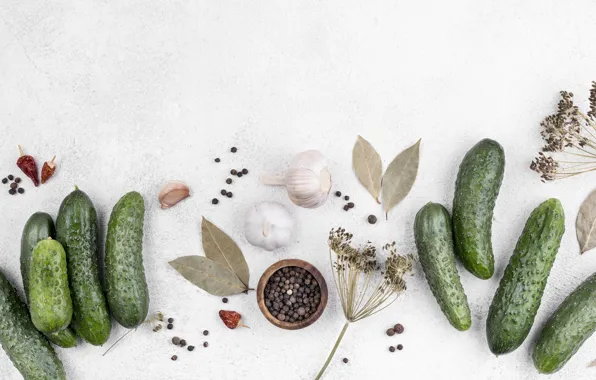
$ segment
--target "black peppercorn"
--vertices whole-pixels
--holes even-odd
[[[236,147],[232,147],[231,150],[232,153],[236,153],[237,152],[237,148]]]
[[[342,362],[343,360],[343,363],[348,363],[348,359],[347,358],[343,358]]]
[[[17,190],[19,194],[23,194],[25,191],[25,189],[24,188],[20,188]]]
[[[174,319],[172,318],[168,318],[167,322],[168,320],[168,323],[173,323],[174,321]]]
[[[337,197],[341,197],[342,193],[340,191],[336,191],[335,194]]]
[[[222,189],[220,193],[220,194],[225,196],[227,193],[228,192],[224,189]]]
[[[394,346],[390,346],[389,349],[390,352],[395,352],[395,347]]]
[[[171,358],[172,361],[176,361],[178,357],[176,356],[178,355],[173,355]]]
[[[394,327],[394,331],[398,334],[402,334],[404,331],[405,330],[403,325],[399,324],[396,324]]]
[[[227,178],[226,181],[227,184],[232,184],[232,182],[233,182],[231,178]]]
[[[234,169],[233,168],[230,172],[231,175],[237,175],[237,171]]]
[[[344,211],[349,211],[350,207],[347,205],[346,205],[343,207]]]
[[[14,180],[14,182],[18,183],[17,184],[21,182],[21,178],[20,177],[16,177]]]
[[[2,181],[3,184],[5,184],[9,181],[8,180],[7,178],[3,178]]]
[[[228,298],[223,298],[222,301],[224,303],[228,303]]]
[[[204,342],[203,345],[206,349],[209,345],[209,343],[208,342]]]
[[[15,189],[9,189],[9,191],[8,191],[10,195],[15,195],[17,193]]]
[[[221,161],[220,158],[215,158],[215,162],[218,163]]]
[[[175,345],[179,345],[181,341],[182,340],[178,337],[176,336],[172,338],[172,343]]]
[[[8,180],[12,181],[14,178],[15,177],[11,174],[9,175],[8,176]]]
[[[238,172],[237,174],[237,178],[238,176],[239,178],[243,176],[243,173],[242,172]]]
[[[167,325],[167,329],[171,330],[172,328],[173,330],[173,326],[174,327],[172,323],[170,323]]]
[[[402,344],[399,344],[395,347],[399,350],[402,350],[403,349],[403,345]]]
[[[187,343],[183,338],[179,343],[181,347],[185,347]]]
[[[209,335],[209,331],[208,330],[204,330],[203,333],[204,336],[208,336]]]
[[[396,334],[395,333],[394,329],[390,328],[392,329],[388,329],[386,332],[386,333],[388,336],[392,336]]]
[[[189,346],[188,346],[187,350],[189,351],[193,351],[195,348],[196,347],[191,345]]]
[[[374,215],[369,215],[368,218],[368,222],[371,224],[375,224],[377,221],[377,217]]]
[[[355,206],[356,205],[352,202],[350,202],[346,205],[350,208],[354,208]]]
[[[347,194],[345,197],[344,195],[344,200],[348,201],[350,198]]]
[[[218,205],[219,201],[217,198],[213,198],[212,200],[212,204],[216,205],[217,203]]]
[[[233,193],[232,192],[229,192],[225,195],[229,198],[232,198],[233,197]]]
[[[244,175],[248,174],[248,171],[245,167],[243,170],[242,168],[242,172]]]

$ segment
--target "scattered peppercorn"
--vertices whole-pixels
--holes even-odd
[[[388,329],[386,332],[387,335],[390,336],[391,336],[395,335],[395,331],[392,329]]]
[[[213,198],[212,200],[212,204],[216,205],[217,203],[218,205],[219,201],[217,198]]]
[[[10,184],[10,188],[12,189],[16,189],[18,186],[18,184],[13,182],[13,183]]]
[[[204,336],[208,336],[209,335],[209,331],[208,330],[204,330],[203,333]]]
[[[237,178],[238,176],[239,178],[243,176],[243,173],[242,172],[238,172],[237,174]]]
[[[9,189],[9,191],[8,191],[10,195],[15,195],[17,193],[15,189]]]
[[[220,158],[215,158],[215,162],[218,163],[221,161]]]
[[[232,184],[232,182],[233,182],[231,178],[227,178],[226,181],[227,184]]]
[[[340,191],[336,191],[335,194],[337,197],[341,197],[342,193]]]
[[[173,323],[174,321],[174,319],[172,318],[168,318],[167,322],[168,320],[168,323]]]
[[[7,178],[3,178],[2,181],[3,184],[5,184],[9,181],[8,180]]]
[[[231,192],[227,192],[226,196],[229,198],[232,198],[233,197],[233,193]]]
[[[172,323],[170,323],[167,325],[167,329],[171,330],[172,328],[173,330],[173,326],[174,327]]]
[[[394,327],[394,331],[398,334],[402,334],[404,331],[405,330],[403,325],[399,324],[396,324]]]
[[[248,173],[248,171],[245,167],[243,170],[242,168],[242,173],[245,175],[249,174]]]
[[[350,209],[348,205],[346,205],[343,207],[344,211],[349,211],[349,209]]]
[[[402,350],[403,349],[403,345],[402,344],[399,344],[395,347],[399,350]]]
[[[172,338],[172,343],[175,345],[179,345],[181,341],[182,340],[178,337],[176,336]]]
[[[355,206],[356,205],[352,202],[350,202],[346,205],[350,208],[354,208]]]
[[[189,351],[193,351],[195,348],[196,347],[191,345],[189,346],[188,346],[187,350]]]
[[[377,217],[374,215],[369,215],[368,218],[368,222],[371,224],[375,224],[377,221]]]
[[[237,171],[234,169],[233,168],[230,172],[231,175],[237,175]]]
[[[12,181],[14,178],[14,176],[12,175],[8,175],[8,180]]]
[[[389,349],[390,352],[395,352],[395,347],[394,346],[390,346]]]
[[[344,200],[348,201],[350,198],[347,194],[344,198]]]
[[[208,342],[204,342],[203,345],[206,349],[209,345],[209,343]]]
[[[21,182],[21,178],[20,177],[16,177],[14,180],[14,182],[18,183],[17,184]]]
[[[25,191],[25,189],[24,188],[20,188],[17,190],[19,194],[23,194]]]
[[[221,195],[225,196],[227,193],[228,192],[224,189],[222,189],[220,193]]]
[[[178,355],[173,355],[171,358],[172,361],[176,361],[178,357],[176,356]]]
[[[231,150],[232,153],[236,153],[237,152],[237,148],[236,147],[232,147]]]
[[[185,347],[187,344],[187,343],[183,338],[179,343],[181,347]]]
[[[343,360],[343,363],[348,363],[349,360],[347,358],[343,358],[342,362]]]
[[[228,303],[228,298],[225,298],[225,296],[222,300],[223,303]]]

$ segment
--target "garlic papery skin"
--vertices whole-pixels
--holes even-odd
[[[328,168],[326,159],[319,151],[313,150],[309,150],[296,155],[292,160],[289,168],[284,176],[280,176],[262,175],[261,182],[267,185],[281,185],[286,186],[290,200],[295,204],[301,207],[310,208],[316,208],[324,204],[331,189],[331,175]]]
[[[187,185],[180,181],[169,181],[160,191],[158,197],[159,202],[162,209],[167,209],[175,205],[186,198],[190,196],[190,189]]]
[[[249,243],[253,245],[264,249],[268,251],[272,251],[287,245],[291,242],[294,235],[295,225],[295,220],[285,207],[281,204],[276,202],[263,202],[250,207],[246,214],[244,225],[245,236]]]

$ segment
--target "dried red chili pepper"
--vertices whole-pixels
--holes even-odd
[[[241,314],[234,311],[219,310],[219,315],[222,320],[226,326],[230,329],[234,329],[240,326],[243,327],[247,328],[249,327],[243,324],[242,325]]]
[[[56,158],[56,156],[54,156],[51,161],[47,162],[45,162],[42,168],[41,175],[41,184],[45,184],[48,179],[53,175],[56,169],[56,165],[54,162]]]
[[[39,181],[37,175],[38,172],[37,165],[34,158],[29,155],[25,155],[20,145],[18,145],[20,156],[17,161],[17,165],[23,172],[27,176],[31,179],[36,187],[39,185]]]

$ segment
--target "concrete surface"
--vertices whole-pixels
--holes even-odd
[[[351,327],[327,372],[326,379],[537,379],[529,351],[542,323],[568,293],[596,268],[596,251],[580,256],[573,226],[580,203],[596,184],[596,174],[544,185],[527,166],[541,145],[538,122],[555,108],[559,89],[572,90],[585,105],[590,81],[596,79],[596,14],[593,1],[512,0],[342,1],[210,1],[0,0],[0,176],[16,172],[17,143],[42,162],[57,153],[59,170],[50,183],[35,190],[26,179],[27,194],[11,198],[3,187],[0,193],[0,267],[20,287],[18,241],[28,215],[41,209],[55,216],[61,201],[76,184],[94,199],[104,235],[111,208],[125,191],[140,190],[147,201],[145,262],[151,297],[151,312],[160,310],[176,319],[174,331],[153,332],[144,325],[102,358],[105,348],[82,344],[76,349],[58,351],[72,380],[238,379],[312,379],[322,365],[344,322],[333,286],[326,245],[327,230],[339,224],[355,232],[358,240],[397,241],[400,252],[414,252],[412,225],[416,211],[430,200],[450,206],[458,164],[467,150],[481,138],[492,137],[503,143],[507,157],[506,175],[496,209],[493,236],[498,274],[486,282],[461,272],[473,313],[473,329],[462,334],[450,327],[433,298],[418,266],[405,296],[382,313]],[[303,331],[282,331],[269,324],[259,312],[254,294],[231,297],[228,305],[190,285],[166,264],[179,255],[202,254],[199,232],[202,214],[233,236],[246,255],[254,286],[264,269],[279,259],[298,257],[311,262],[323,272],[331,286],[329,306],[318,323]],[[560,197],[567,215],[567,230],[531,335],[516,352],[496,359],[487,348],[484,322],[490,301],[527,216],[543,199]],[[400,151],[422,137],[420,175],[410,196],[390,214],[389,220],[370,227],[364,220],[370,212],[381,216],[381,211],[351,172],[351,149],[358,133],[364,135],[381,152],[385,165]],[[335,188],[351,196],[357,208],[346,214],[342,202],[333,197],[318,211],[293,208],[283,190],[258,185],[258,172],[281,172],[294,153],[311,148],[319,149],[330,158]],[[278,200],[288,205],[300,224],[295,245],[271,254],[249,246],[242,234],[243,213],[250,204],[263,200]],[[594,379],[596,368],[586,368],[596,357],[596,340],[594,336],[554,379]],[[169,179],[182,179],[192,187],[193,197],[166,212],[158,208],[157,191]],[[247,167],[252,173],[229,186],[235,197],[214,207],[210,201],[224,187],[229,169]],[[223,307],[240,311],[251,329],[229,331],[218,321],[217,311]],[[0,353],[0,379],[21,379],[4,353]],[[198,347],[193,353],[175,349],[168,341],[175,333]],[[400,337],[387,338],[383,331],[398,321],[407,329]],[[126,331],[115,324],[109,345]],[[403,352],[388,353],[389,344],[403,343]],[[240,148],[236,156],[227,152],[232,145]],[[202,329],[212,332],[205,340]]]

